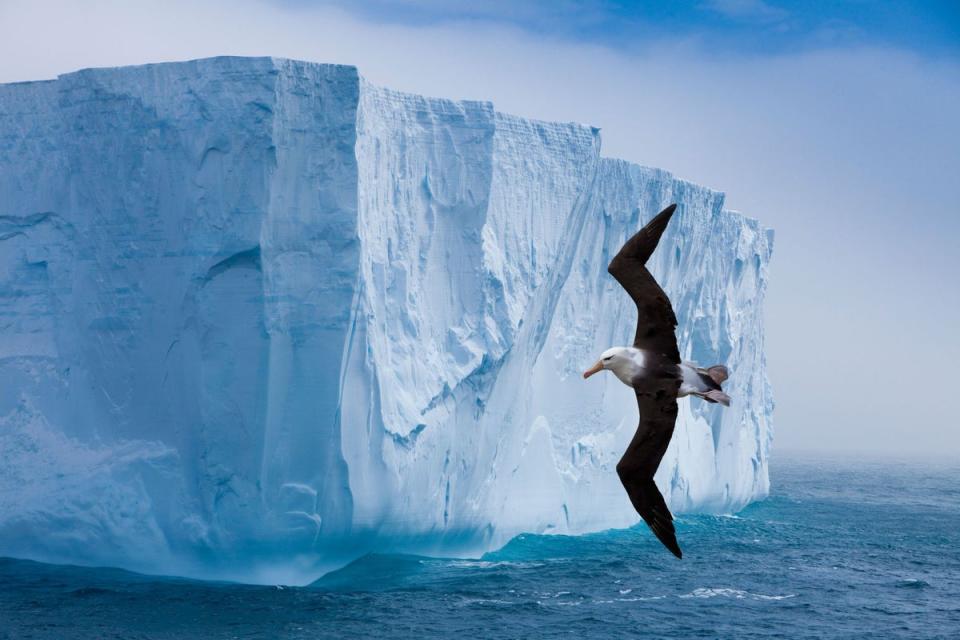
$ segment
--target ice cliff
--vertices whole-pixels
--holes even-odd
[[[622,242],[666,203],[680,207],[654,256],[653,271],[675,303],[682,356],[705,364],[726,363],[731,370],[729,410],[687,399],[657,480],[674,511],[733,511],[766,494],[772,401],[764,365],[762,309],[773,235],[755,221],[723,209],[723,195],[660,171],[601,157],[599,132],[586,126],[533,121],[496,112],[490,103],[431,99],[372,86],[354,68],[267,58],[217,58],[189,62],[81,71],[47,81],[0,85],[0,555],[254,581],[301,581],[372,549],[470,555],[500,545],[519,532],[583,532],[638,522],[613,469],[637,424],[632,393],[608,374],[585,381],[579,375],[605,347],[630,343],[636,313],[605,267]]]

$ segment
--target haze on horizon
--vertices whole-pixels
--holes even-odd
[[[446,3],[435,0],[337,2],[278,0],[135,2],[100,0],[79,5],[64,0],[0,1],[0,82],[40,79],[90,66],[113,66],[223,55],[268,55],[356,65],[370,81],[397,89],[445,97],[490,100],[502,111],[548,120],[585,122],[603,128],[604,154],[658,167],[727,193],[727,204],[777,231],[767,309],[767,354],[776,400],[774,451],[801,449],[856,454],[957,455],[960,451],[960,419],[939,409],[953,397],[949,386],[960,358],[960,250],[960,213],[953,187],[960,168],[960,7],[950,2],[833,3],[825,15],[803,3],[754,0],[708,0],[667,5],[650,3],[565,2],[562,16],[553,3]]]

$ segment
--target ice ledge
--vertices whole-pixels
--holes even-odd
[[[6,83],[0,83],[0,89],[52,83],[77,77],[107,73],[139,73],[175,66],[200,70],[216,69],[221,71],[245,69],[253,66],[270,64],[274,72],[280,72],[291,65],[328,68],[354,74],[364,83],[384,95],[392,96],[396,100],[413,104],[450,105],[477,105],[491,110],[502,120],[496,124],[501,128],[511,129],[521,123],[544,126],[548,129],[582,129],[585,134],[601,139],[601,128],[584,123],[549,121],[495,110],[493,102],[489,101],[455,99],[425,96],[379,86],[366,79],[355,65],[331,63],[322,63],[276,56],[243,56],[223,55],[177,61],[172,61],[120,66],[87,67],[60,74],[56,78]],[[613,161],[626,163],[647,170],[660,172],[668,179],[684,180],[665,170],[610,156],[599,156]],[[736,210],[724,210],[725,214],[739,217],[747,221],[759,221]],[[773,229],[763,228],[764,233],[773,234]],[[716,192],[722,196],[724,192]]]

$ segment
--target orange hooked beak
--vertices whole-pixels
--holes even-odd
[[[598,361],[597,363],[583,373],[583,378],[586,379],[602,370],[603,370],[603,365],[602,361]]]

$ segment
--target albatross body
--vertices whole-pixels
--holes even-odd
[[[640,416],[637,431],[616,468],[618,474],[634,507],[659,540],[678,558],[683,556],[676,537],[672,516],[653,478],[672,436],[677,416],[677,398],[692,395],[709,402],[729,406],[730,398],[722,390],[721,385],[728,377],[727,368],[721,365],[704,368],[680,359],[675,332],[677,321],[669,299],[645,266],[676,208],[675,203],[663,210],[629,240],[611,262],[607,270],[629,294],[637,306],[638,320],[633,346],[612,347],[603,353],[597,363],[583,374],[585,379],[605,369],[635,391]]]

